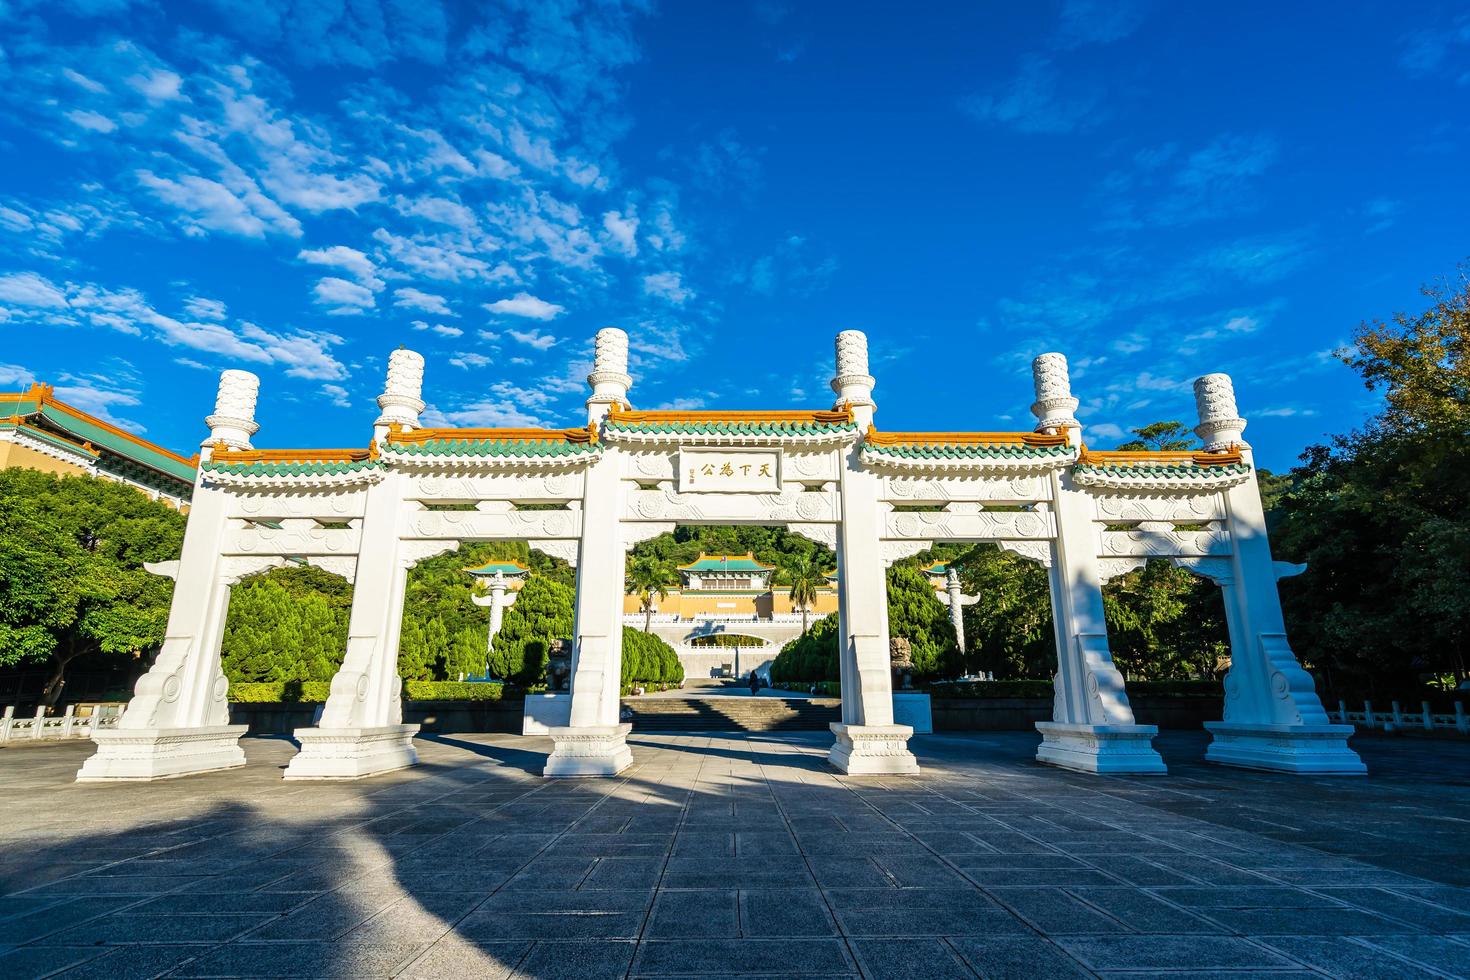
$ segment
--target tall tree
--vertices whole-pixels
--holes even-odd
[[[825,576],[823,570],[816,565],[810,554],[800,553],[789,556],[781,567],[782,576],[789,587],[788,595],[793,605],[800,609],[802,617],[802,633],[808,632],[810,611],[817,598],[818,589],[825,585]]]
[[[667,599],[672,571],[667,563],[652,556],[632,556],[626,571],[625,590],[628,594],[638,596],[645,615],[645,633],[651,632],[651,617],[656,599]]]
[[[1198,444],[1192,437],[1190,429],[1183,423],[1176,420],[1153,422],[1142,427],[1129,430],[1135,435],[1134,439],[1120,444],[1117,448],[1123,451],[1178,451],[1197,448]]]
[[[163,642],[173,583],[144,571],[142,563],[177,558],[181,546],[184,518],[175,511],[126,485],[87,477],[61,477],[20,469],[0,470],[0,666],[49,663],[50,673],[43,691],[42,702],[55,705],[63,690],[69,665],[86,655],[141,657]]]

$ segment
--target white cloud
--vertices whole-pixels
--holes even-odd
[[[394,306],[419,310],[429,313],[448,316],[455,315],[448,305],[444,297],[424,292],[414,288],[401,288],[394,291]]]
[[[464,331],[460,328],[439,324],[430,324],[421,320],[416,320],[411,323],[415,331],[429,331],[444,337],[457,338],[463,335]]]
[[[347,390],[341,386],[334,384],[326,384],[322,386],[322,392],[327,395],[330,401],[333,406],[346,408],[351,406],[351,402]]]
[[[299,222],[263,194],[255,183],[247,178],[239,180],[239,193],[220,182],[191,174],[182,174],[176,179],[161,177],[148,170],[139,170],[136,175],[139,182],[161,201],[174,206],[187,214],[186,231],[201,235],[204,230],[222,231],[253,238],[263,238],[268,229],[293,237],[299,237],[302,232]]]
[[[477,352],[457,352],[448,360],[451,365],[464,369],[485,367],[491,364],[490,358]]]
[[[68,68],[64,68],[61,75],[84,90],[93,94],[102,94],[108,91],[106,86],[85,75]]]
[[[540,351],[546,351],[557,342],[557,337],[550,335],[542,334],[539,328],[534,328],[529,331],[507,330],[506,334],[514,340]]]
[[[11,302],[22,306],[64,309],[68,304],[65,294],[49,280],[34,273],[24,272],[0,276],[0,302]]]
[[[162,69],[153,69],[126,79],[128,84],[151,102],[164,102],[182,99],[181,88],[183,79],[177,73]]]
[[[375,307],[376,303],[372,290],[357,283],[335,277],[326,277],[318,281],[314,289],[315,301],[320,305],[331,307],[327,312],[334,315],[356,314]]]
[[[681,306],[694,294],[683,285],[681,274],[674,272],[663,272],[645,276],[643,280],[643,288],[645,295],[660,297],[677,306]]]
[[[516,427],[539,426],[545,424],[541,418],[526,411],[509,401],[494,401],[488,399],[471,403],[454,410],[444,411],[431,407],[425,411],[425,418],[429,425],[445,425],[465,427]]]
[[[375,291],[382,289],[385,285],[377,275],[377,269],[373,261],[363,252],[346,246],[336,245],[325,249],[303,250],[298,253],[298,258],[312,264],[338,268],[350,273],[363,285]]]
[[[215,300],[196,296],[187,298],[184,302],[184,309],[186,314],[194,319],[220,321],[226,320],[227,314],[227,307],[223,302]]]
[[[544,321],[552,320],[565,311],[565,307],[542,300],[525,292],[520,292],[510,299],[502,299],[484,306],[492,313],[510,315]]]
[[[116,122],[104,115],[92,110],[71,110],[65,113],[66,118],[79,127],[90,131],[102,133],[111,133],[118,128]]]
[[[27,369],[19,365],[0,363],[0,384],[17,387],[26,387],[32,384],[35,379],[34,375]]]
[[[615,211],[608,211],[603,214],[602,219],[606,238],[611,247],[625,256],[632,257],[637,255],[638,249],[636,238],[639,222],[635,209],[629,208],[626,214]]]

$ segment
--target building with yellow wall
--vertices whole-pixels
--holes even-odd
[[[0,469],[15,467],[65,475],[85,475],[126,483],[175,507],[186,507],[193,491],[198,457],[186,458],[140,438],[56,398],[51,386],[37,383],[25,392],[0,393]]]
[[[681,580],[680,585],[669,589],[666,599],[655,596],[656,615],[687,620],[714,618],[770,619],[774,616],[800,615],[800,610],[794,607],[786,590],[771,581],[776,566],[763,565],[751,555],[701,555],[694,562],[677,568]],[[817,619],[838,610],[835,588],[819,588],[810,614]],[[624,612],[629,615],[643,613],[642,600],[639,595],[627,595],[624,600]]]

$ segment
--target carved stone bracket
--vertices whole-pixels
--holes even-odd
[[[404,540],[399,542],[399,560],[403,567],[410,569],[423,560],[453,551],[460,546],[460,542],[455,540]]]
[[[1048,569],[1052,567],[1052,548],[1050,542],[1044,541],[999,541],[998,545],[1000,550],[1012,553],[1026,560],[1034,562]]]
[[[343,578],[350,583],[354,581],[357,563],[357,558],[353,556],[317,556],[306,558],[308,564]]]
[[[791,523],[787,525],[786,530],[823,545],[835,552],[837,545],[837,525],[828,523]]]
[[[880,542],[880,555],[885,567],[891,566],[895,562],[912,556],[932,547],[932,542],[927,540],[913,540],[893,541]]]
[[[563,539],[561,540],[541,540],[530,543],[531,548],[548,556],[562,560],[572,567],[576,567],[578,563],[578,541],[574,539]]]
[[[1135,557],[1127,558],[1101,558],[1098,562],[1099,572],[1101,580],[1105,582],[1111,579],[1128,573],[1143,567],[1147,563],[1147,558]]]
[[[1188,570],[1221,586],[1230,585],[1234,580],[1231,560],[1227,557],[1218,556],[1214,557],[1171,557],[1170,561],[1176,566]]]
[[[254,574],[283,566],[286,558],[278,556],[236,556],[221,559],[219,568],[221,580],[227,585],[234,585],[244,578]]]
[[[625,551],[630,551],[639,543],[649,540],[665,533],[672,533],[678,525],[673,522],[625,522],[622,532]]]

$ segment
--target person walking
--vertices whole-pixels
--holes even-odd
[[[760,679],[757,673],[753,669],[750,674],[750,682],[749,680],[751,694],[753,697],[757,695],[761,685]]]

